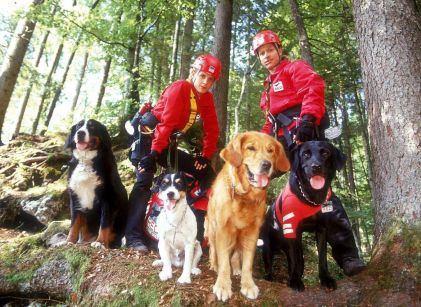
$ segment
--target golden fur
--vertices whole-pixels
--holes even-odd
[[[271,136],[258,132],[246,132],[237,135],[221,152],[220,157],[226,162],[213,184],[208,207],[207,216],[205,223],[205,236],[209,239],[210,249],[209,253],[211,267],[219,274],[213,289],[219,300],[225,301],[232,296],[230,261],[234,275],[241,275],[241,293],[251,299],[258,298],[258,289],[252,278],[252,269],[255,251],[260,228],[263,222],[266,208],[266,192],[270,176],[276,171],[285,172],[289,170],[289,163],[281,144]]]

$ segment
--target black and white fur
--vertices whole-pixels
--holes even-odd
[[[195,216],[193,212],[187,203],[186,196],[186,183],[183,173],[178,173],[165,175],[160,184],[160,188],[159,197],[163,200],[164,204],[163,208],[157,219],[157,230],[159,239],[158,246],[159,252],[161,259],[154,261],[153,266],[163,266],[162,270],[159,275],[160,279],[164,281],[172,278],[172,265],[179,267],[183,265],[183,271],[178,280],[179,283],[191,283],[191,274],[197,275],[202,272],[197,266],[202,254],[202,250],[199,241],[196,240],[197,230],[197,224]]]
[[[70,243],[94,242],[93,246],[120,247],[127,218],[128,202],[128,197],[117,170],[117,165],[112,150],[110,137],[105,126],[96,120],[90,119],[81,121],[73,126],[64,147],[72,149],[72,158],[69,164],[68,188],[70,197],[71,221],[71,228],[67,240]]]

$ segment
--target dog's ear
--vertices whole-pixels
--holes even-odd
[[[347,156],[343,153],[338,148],[333,145],[329,143],[331,147],[332,156],[333,160],[334,168],[337,170],[341,170],[345,165],[347,158]]]
[[[289,160],[291,164],[291,169],[295,172],[297,172],[299,170],[300,164],[300,156],[299,158],[300,152],[301,144],[295,144],[294,142],[294,146],[289,146],[288,155]]]
[[[112,149],[111,138],[106,127],[106,126],[99,122],[91,119],[91,121],[95,122],[97,126],[98,128],[99,126],[99,133],[101,141],[101,146],[105,149],[110,150]]]
[[[290,168],[290,163],[284,149],[282,144],[275,139],[274,140],[276,157],[275,166],[276,170],[280,171],[281,172],[287,172]]]
[[[76,132],[76,128],[78,124],[76,124],[72,126],[70,133],[67,138],[65,142],[64,147],[65,149],[72,148],[72,149],[76,147],[75,146],[74,137]]]
[[[245,137],[244,132],[240,134],[236,135],[232,141],[220,152],[220,156],[224,161],[229,163],[235,167],[239,167],[241,165],[242,161],[242,156],[241,149],[242,141]]]

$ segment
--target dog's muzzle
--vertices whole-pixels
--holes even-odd
[[[266,160],[262,160],[260,164],[260,170],[259,174],[255,174],[251,171],[247,165],[246,166],[248,177],[249,182],[254,186],[260,188],[264,188],[268,185],[270,177],[270,171],[272,166],[271,162],[270,162]]]

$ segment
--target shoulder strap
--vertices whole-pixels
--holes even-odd
[[[195,95],[193,91],[193,89],[191,89],[190,94],[190,112],[189,119],[187,123],[183,129],[182,128],[181,132],[184,133],[192,126],[196,119],[197,113],[197,103]]]

